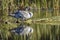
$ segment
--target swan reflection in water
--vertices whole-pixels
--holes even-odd
[[[12,33],[16,35],[26,35],[26,38],[29,39],[27,38],[31,36],[33,32],[33,28],[29,26],[23,25],[21,25],[16,28],[10,30],[11,32]]]

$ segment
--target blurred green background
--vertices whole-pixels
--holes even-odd
[[[20,25],[20,23],[16,24],[18,23],[15,23],[16,19],[12,17],[9,17],[8,14],[11,13],[15,12],[15,10],[20,9],[20,6],[23,5],[23,7],[28,6],[32,7],[33,9],[30,10],[32,11],[34,15],[31,19],[37,19],[44,18],[48,18],[56,16],[60,16],[60,11],[59,13],[60,7],[60,2],[59,4],[60,0],[0,0],[0,39],[7,40],[26,40],[26,36],[24,35],[25,36],[15,35],[10,33],[9,30],[10,29],[17,27],[17,25]],[[60,40],[60,25],[59,24],[55,25],[51,24],[53,25],[47,24],[39,24],[41,23],[36,24],[36,21],[35,23],[31,23],[30,25],[34,30],[34,31],[31,38],[28,40]],[[8,24],[4,23],[8,20],[10,23]],[[42,9],[42,10],[41,11],[41,9]],[[13,20],[12,21],[12,19],[13,19]],[[54,23],[55,23],[55,22],[54,21]]]

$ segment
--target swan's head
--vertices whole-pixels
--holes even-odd
[[[31,12],[29,12],[30,17],[34,16],[33,15],[33,13]]]
[[[33,33],[33,29],[31,27],[30,29],[30,33]]]

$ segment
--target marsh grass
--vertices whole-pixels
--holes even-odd
[[[19,24],[17,24],[14,21],[16,21],[16,19],[13,18],[8,16],[9,13],[13,13],[16,10],[18,9],[22,1],[25,5],[24,6],[27,4],[28,4],[28,0],[22,0],[20,1],[20,0],[2,0],[0,1],[0,19],[2,19],[2,21],[0,21],[0,30],[1,30],[1,33],[0,34],[3,40],[26,40],[26,36],[24,35],[25,36],[15,35],[15,34],[10,33],[9,29],[15,28],[16,26],[20,25],[20,23]],[[27,23],[30,23],[31,25],[30,25],[34,29],[34,31],[31,37],[29,40],[60,40],[60,25],[49,25],[49,24],[34,24],[34,23],[30,23],[31,20],[28,20]],[[54,8],[54,10],[51,13],[50,11],[46,10],[45,11],[38,9],[37,10],[34,9],[34,10],[31,10],[33,12],[34,16],[30,19],[47,18],[47,17],[60,16],[59,14],[60,14],[60,12],[59,12],[59,6],[60,6],[60,3],[59,2],[60,2],[60,0],[33,0],[33,2],[35,1],[35,3],[34,4],[33,3],[31,4],[32,8],[34,8],[34,5],[36,5],[36,8],[47,8],[48,9],[48,8]],[[6,24],[4,23],[7,19],[9,22],[12,22],[8,24]],[[58,9],[57,11],[56,9]],[[13,19],[13,20],[12,20]],[[3,22],[2,22],[3,21]]]

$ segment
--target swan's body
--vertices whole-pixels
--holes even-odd
[[[13,14],[9,14],[9,15],[18,19],[19,18],[23,20],[25,20],[30,18],[34,15],[33,14],[32,12],[24,11],[18,10],[20,11],[18,11]]]

